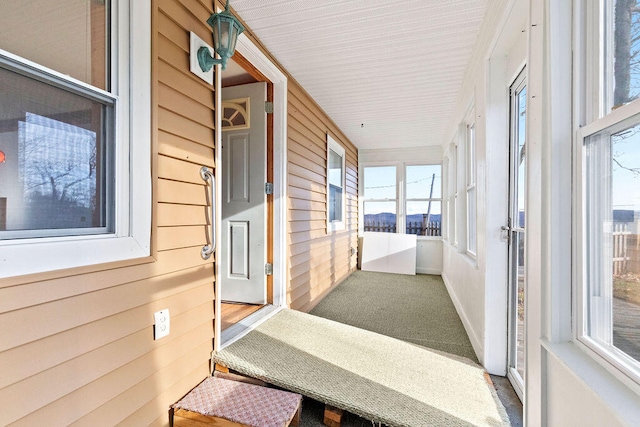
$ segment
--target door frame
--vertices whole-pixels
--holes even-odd
[[[239,328],[234,329],[231,334],[221,334],[221,301],[219,297],[221,288],[219,277],[219,263],[217,258],[215,264],[215,295],[214,310],[216,314],[214,321],[214,351],[217,351],[245,335],[259,324],[286,306],[286,288],[287,284],[286,259],[286,223],[287,207],[286,203],[287,167],[287,77],[265,54],[256,44],[243,33],[237,39],[236,50],[272,83],[274,108],[273,115],[273,182],[274,186],[273,199],[273,260],[273,288],[272,303],[242,321]],[[216,109],[220,111],[222,100],[221,66],[217,65],[215,76],[216,98]],[[221,170],[222,165],[221,150],[215,149],[216,177],[223,177]],[[222,207],[222,179],[216,179],[216,205]],[[222,131],[216,131],[216,147],[222,147]],[[219,211],[215,219],[215,228],[221,229],[221,216]],[[216,114],[216,129],[221,130],[221,114]],[[221,248],[221,234],[217,233],[216,247]]]

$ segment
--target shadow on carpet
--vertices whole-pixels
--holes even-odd
[[[492,387],[486,382],[484,369],[468,359],[431,350],[375,333],[314,316],[284,309],[242,338],[214,355],[214,361],[241,373],[345,410],[368,420],[393,426],[508,426],[508,418]]]
[[[441,277],[433,275],[403,275],[361,271],[356,271],[339,285],[320,302],[310,313],[314,315],[402,340],[426,347],[465,357],[477,362],[477,358],[466,332],[451,300]]]

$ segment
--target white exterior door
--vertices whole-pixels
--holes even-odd
[[[511,116],[511,128],[509,158],[510,193],[508,218],[509,222],[507,227],[509,247],[509,333],[508,376],[522,401],[524,386],[525,354],[525,339],[524,332],[526,288],[525,279],[525,194],[526,184],[525,180],[526,156],[526,96],[527,90],[524,70],[510,88]]]
[[[240,100],[234,104],[246,106],[248,126],[240,125],[237,130],[222,130],[222,206],[221,245],[220,260],[221,300],[226,301],[253,304],[266,304],[266,278],[265,274],[266,252],[266,197],[265,193],[266,171],[266,139],[267,133],[265,108],[266,94],[266,83],[261,82],[223,89],[223,101]]]

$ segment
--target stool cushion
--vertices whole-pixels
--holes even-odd
[[[270,388],[213,377],[208,377],[181,400],[172,406],[176,409],[182,409],[208,416],[223,418],[238,423],[256,427],[280,427],[288,425],[300,406],[302,397],[301,395]]]

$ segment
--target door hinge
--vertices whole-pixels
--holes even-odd
[[[273,264],[271,263],[266,263],[265,266],[265,275],[270,276],[274,275],[273,274]]]
[[[265,101],[265,112],[268,114],[273,114],[274,110],[274,103],[269,101]]]
[[[267,182],[266,184],[265,182],[265,194],[268,195],[272,195],[274,191],[273,183],[271,183]]]

